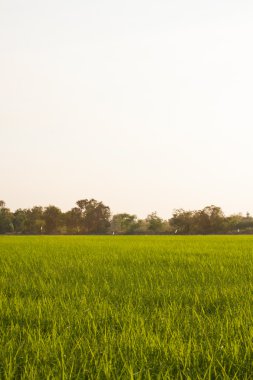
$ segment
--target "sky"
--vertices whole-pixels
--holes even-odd
[[[65,210],[72,208],[79,199],[94,198],[110,206],[113,213],[128,212],[144,217],[155,210],[162,218],[169,218],[175,208],[199,209],[212,204],[222,207],[226,214],[253,212],[252,144],[253,140],[253,51],[252,47],[253,25],[253,2],[244,0],[127,0],[71,0],[0,0],[0,196],[11,209],[53,204]]]

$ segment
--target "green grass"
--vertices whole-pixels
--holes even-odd
[[[147,237],[15,237],[1,236],[0,244],[0,379],[193,379],[253,379],[253,237]]]

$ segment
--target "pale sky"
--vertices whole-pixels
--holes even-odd
[[[70,209],[78,199],[93,198],[103,201],[114,213],[127,212],[143,217],[154,210],[167,219],[175,208],[196,209],[212,204],[222,207],[226,214],[248,211],[253,214],[253,176],[252,172],[253,114],[253,2],[242,0],[130,0],[126,1],[112,0],[0,0],[0,196],[11,209],[53,204],[65,210]]]

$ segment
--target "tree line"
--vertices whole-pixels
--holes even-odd
[[[156,212],[151,213],[144,219],[138,219],[136,215],[132,215],[127,213],[112,214],[109,207],[94,199],[84,199],[76,202],[76,206],[66,212],[62,212],[60,208],[52,205],[47,207],[35,206],[30,209],[18,209],[14,212],[7,208],[4,201],[0,201],[0,234],[123,234],[182,234],[186,235],[195,234],[218,234],[253,233],[253,217],[248,213],[244,216],[241,214],[234,214],[229,216],[225,216],[221,208],[213,205],[204,208],[200,210],[187,211],[182,209],[178,209],[174,211],[172,217],[166,220],[159,217]]]

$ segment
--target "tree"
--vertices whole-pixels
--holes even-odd
[[[252,233],[253,231],[253,217],[251,217],[249,213],[247,213],[245,218],[242,214],[235,214],[231,215],[225,219],[226,225],[226,230],[231,233],[239,232]]]
[[[46,232],[45,229],[44,210],[41,206],[35,206],[31,209],[29,209],[25,210],[26,214],[26,220],[25,227],[26,225],[26,230],[25,232],[29,234],[39,234],[42,232]]]
[[[205,234],[220,233],[225,230],[225,218],[221,208],[213,205],[208,206],[201,210],[187,211],[180,209],[175,211],[171,220],[170,219],[170,223],[179,233],[188,234]]]
[[[159,217],[158,216],[156,212],[152,212],[154,213],[149,214],[146,219],[148,226],[148,230],[153,233],[155,233],[162,232],[163,222],[163,220]]]
[[[170,220],[170,224],[174,229],[175,232],[184,234],[188,234],[191,232],[192,220],[193,216],[193,212],[191,211],[186,211],[182,209],[176,209],[173,214],[172,218]]]
[[[27,210],[19,209],[18,209],[14,212],[13,217],[13,221],[14,229],[15,233],[19,233],[24,234],[22,233],[27,233]]]
[[[110,226],[110,208],[102,203],[94,199],[83,199],[85,200],[80,200],[76,202],[77,206],[81,209],[83,223],[82,228],[82,232],[89,233],[87,234],[94,233],[105,233]]]
[[[4,201],[0,201],[0,234],[8,233],[13,232],[14,228],[13,227],[13,218],[12,214],[9,209],[5,207],[5,203]]]
[[[204,219],[204,221],[202,221],[202,233],[206,234],[211,233],[221,233],[224,229],[225,223],[225,218],[223,212],[221,208],[213,205],[204,208],[200,213]]]
[[[113,216],[111,223],[111,231],[116,233],[119,234],[131,234],[135,232],[138,226],[137,218],[136,215],[132,215],[125,213],[120,213],[122,214],[117,214]]]
[[[4,201],[2,200],[0,200],[0,209],[5,208],[5,204],[6,205]]]
[[[76,202],[76,205],[83,211],[84,211],[89,201],[87,200],[89,199],[83,199],[85,200],[80,200]]]
[[[62,222],[62,213],[60,209],[54,206],[51,205],[47,207],[46,206],[43,216],[45,223],[45,232],[48,234],[52,234],[59,233]]]
[[[73,208],[69,211],[65,213],[64,218],[67,230],[68,233],[72,233],[76,234],[80,233],[80,232],[82,228],[82,221],[83,223],[82,216],[82,211],[80,208],[76,207],[74,208]]]

